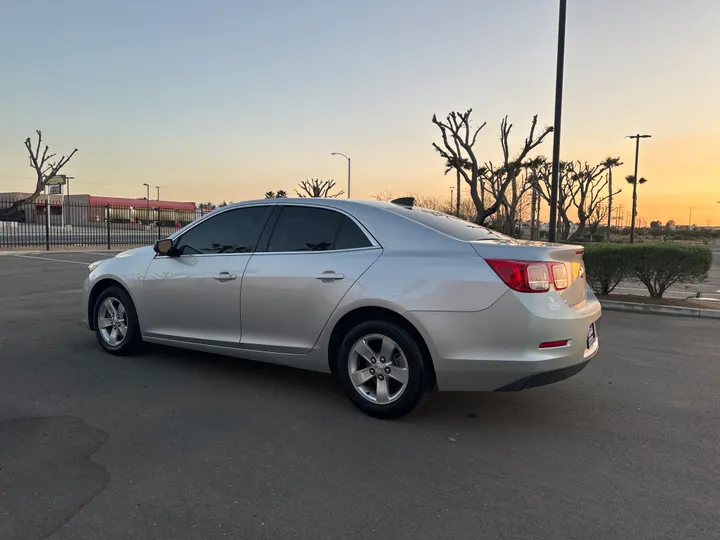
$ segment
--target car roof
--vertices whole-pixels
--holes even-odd
[[[274,198],[246,201],[227,205],[224,209],[262,204],[267,205],[298,205],[337,209],[353,217],[386,249],[415,249],[422,245],[423,251],[430,250],[443,251],[466,250],[469,246],[465,241],[447,234],[436,228],[426,225],[420,220],[415,219],[410,208],[389,202],[370,200],[323,198]],[[433,211],[416,207],[414,209],[429,212]],[[456,218],[440,213],[451,220]]]
[[[389,209],[393,207],[393,203],[383,201],[352,199],[324,198],[320,197],[306,198],[297,197],[293,198],[277,198],[259,199],[244,201],[227,205],[228,208],[236,206],[240,206],[260,204],[298,204],[339,208],[351,208],[359,206],[370,206]]]

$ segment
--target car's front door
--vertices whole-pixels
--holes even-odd
[[[373,243],[355,222],[348,216],[335,210],[308,206],[283,205],[279,210],[279,215],[265,247],[262,239],[258,251],[253,255],[245,271],[242,287],[241,316],[243,329],[241,342],[243,347],[254,349],[293,353],[303,353],[311,350],[331,315],[343,297],[355,282],[380,256],[382,249]]]
[[[240,317],[240,297],[242,277],[272,207],[268,205],[235,208],[220,212],[191,228],[174,241],[177,256],[156,256],[147,270],[144,280],[144,306],[142,326],[146,336],[213,344],[239,345],[241,332]]]

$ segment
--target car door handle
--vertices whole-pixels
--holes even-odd
[[[228,272],[221,272],[215,276],[214,277],[215,280],[222,281],[227,281],[236,279],[237,276]]]
[[[316,279],[324,281],[329,281],[342,280],[345,276],[342,274],[337,273],[333,271],[326,271],[316,276]]]

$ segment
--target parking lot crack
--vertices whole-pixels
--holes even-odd
[[[0,422],[0,530],[0,538],[16,540],[38,540],[47,538],[59,530],[98,495],[105,489],[110,479],[108,471],[90,458],[107,442],[108,434],[102,430],[90,427],[80,418],[68,416],[18,418]]]

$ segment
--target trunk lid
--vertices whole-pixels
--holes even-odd
[[[583,246],[530,241],[525,241],[508,238],[504,239],[491,239],[472,241],[470,243],[478,255],[486,259],[496,259],[540,262],[561,264],[565,266],[567,277],[567,287],[556,291],[561,298],[571,307],[579,307],[586,301],[587,295],[585,269],[582,256],[584,251]],[[552,286],[550,290],[556,290]]]

